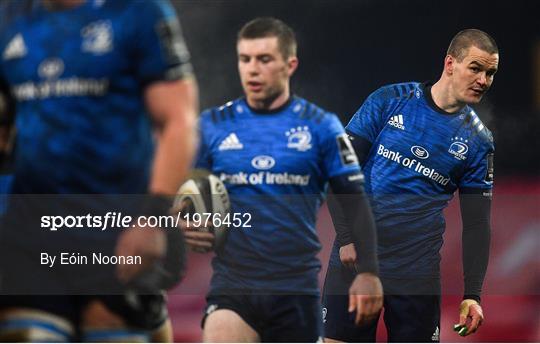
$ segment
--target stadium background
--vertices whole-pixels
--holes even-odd
[[[290,24],[297,33],[300,66],[292,80],[293,92],[337,113],[345,124],[370,92],[385,84],[395,82],[436,80],[440,75],[447,46],[454,34],[465,28],[479,28],[491,34],[499,44],[501,60],[494,84],[481,104],[475,107],[485,124],[493,131],[496,142],[495,168],[496,178],[491,259],[483,299],[486,321],[479,333],[463,339],[451,332],[451,325],[457,321],[457,309],[462,291],[462,282],[459,203],[453,202],[446,213],[448,221],[443,252],[443,303],[441,340],[445,342],[540,342],[540,259],[536,251],[540,248],[540,159],[538,138],[540,119],[540,27],[538,23],[539,3],[528,1],[471,1],[458,0],[447,2],[423,0],[348,0],[330,1],[308,0],[283,1],[235,0],[226,1],[195,0],[191,1],[174,1],[182,22],[184,33],[190,49],[200,88],[201,108],[219,105],[240,96],[242,92],[237,74],[235,46],[236,32],[247,21],[257,16],[275,16]],[[185,282],[169,296],[176,341],[201,341],[200,323],[205,294],[211,273],[210,256],[192,254]],[[321,256],[324,276],[328,254],[334,234],[327,210],[323,208],[319,216],[318,229],[324,247]],[[379,338],[384,340],[385,332],[380,330]]]
[[[345,124],[370,92],[385,84],[397,82],[435,80],[439,77],[447,45],[454,34],[464,28],[477,28],[487,31],[497,40],[500,49],[501,63],[492,89],[476,109],[484,122],[493,131],[496,141],[495,171],[496,175],[495,195],[492,219],[493,229],[491,258],[483,299],[486,321],[479,333],[463,339],[451,332],[451,325],[457,321],[457,308],[462,290],[462,282],[459,205],[454,201],[447,211],[447,227],[443,252],[443,303],[441,340],[445,342],[540,342],[540,259],[537,252],[540,246],[540,159],[538,137],[540,122],[540,28],[538,24],[539,2],[523,0],[434,1],[424,0],[190,0],[172,0],[180,15],[186,39],[190,49],[200,88],[201,108],[222,104],[241,95],[241,89],[237,75],[235,47],[236,33],[243,23],[257,16],[275,16],[289,23],[298,34],[300,66],[292,81],[293,92],[337,113]],[[211,271],[209,255],[192,254],[185,281],[170,294],[170,307],[176,342],[201,341],[200,322]],[[323,264],[322,279],[334,235],[328,212],[324,206],[319,215],[318,229],[323,245],[321,256]],[[380,331],[380,340],[385,338],[384,331]]]

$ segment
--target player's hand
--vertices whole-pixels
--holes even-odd
[[[184,232],[184,237],[187,247],[192,251],[200,253],[206,253],[212,250],[215,238],[214,234],[208,228],[201,226],[196,226],[194,222],[190,221],[189,225],[184,219],[179,222],[179,226]],[[177,208],[172,210],[172,213],[181,212],[187,207],[184,203]]]
[[[349,290],[349,306],[348,311],[352,312],[356,311],[355,322],[356,325],[366,324],[376,319],[381,310],[383,303],[383,292],[382,285],[378,277],[371,273],[361,273],[356,276]]]
[[[202,227],[197,227],[191,224],[188,228],[186,221],[180,221],[179,226],[184,232],[185,241],[189,249],[195,252],[202,253],[206,253],[213,250],[213,246],[215,238],[214,234],[210,232],[208,228]]]
[[[150,267],[159,259],[162,259],[166,253],[166,241],[167,239],[163,230],[154,228],[146,227],[142,228],[136,227],[125,230],[120,234],[116,247],[115,254],[119,256],[132,256],[136,255],[141,256],[141,264],[121,264],[117,265],[117,276],[121,282],[126,283],[130,281],[136,276]]]
[[[483,311],[481,307],[477,301],[470,299],[466,299],[461,302],[459,310],[459,325],[461,329],[466,326],[467,330],[462,332],[457,332],[462,336],[467,336],[471,334],[476,332],[483,322],[484,320]]]
[[[356,260],[357,258],[356,251],[355,247],[353,243],[351,243],[340,247],[339,252],[340,259],[343,265],[350,269],[355,270],[356,268]]]

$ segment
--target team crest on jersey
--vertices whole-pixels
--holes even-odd
[[[448,150],[448,152],[454,156],[457,160],[464,160],[466,159],[466,155],[469,149],[467,144],[468,140],[464,139],[461,137],[452,137],[452,142]]]
[[[309,130],[309,126],[299,126],[294,128],[289,129],[285,134],[288,139],[287,147],[293,149],[303,152],[308,150],[312,148],[311,142],[312,136]]]
[[[81,51],[91,53],[97,55],[102,55],[109,52],[113,49],[113,34],[112,25],[110,20],[101,20],[92,23],[84,27],[81,31],[82,40]]]

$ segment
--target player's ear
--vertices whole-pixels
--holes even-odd
[[[452,75],[454,70],[454,65],[456,61],[454,57],[450,55],[448,55],[445,57],[444,64],[444,70],[446,74]]]
[[[297,60],[299,59],[295,56],[291,56],[293,57],[289,57],[287,61],[288,73],[289,78],[294,73],[298,66],[299,61]]]

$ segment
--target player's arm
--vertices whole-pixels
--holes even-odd
[[[329,207],[334,223],[342,227],[344,233],[348,235],[348,239],[352,244],[351,248],[354,252],[357,258],[353,264],[357,275],[350,288],[349,295],[349,312],[356,311],[355,323],[360,324],[369,321],[379,313],[382,306],[382,286],[378,277],[378,263],[376,250],[377,244],[375,226],[368,199],[364,191],[362,183],[363,177],[360,171],[356,173],[337,176],[330,179],[330,183],[332,190],[332,195]],[[342,253],[340,249],[340,257]]]
[[[484,320],[483,312],[480,303],[481,292],[488,264],[490,247],[491,229],[490,219],[492,198],[493,166],[493,152],[492,147],[487,154],[483,155],[479,161],[473,160],[472,164],[476,168],[470,168],[465,175],[465,182],[460,185],[460,204],[463,228],[462,235],[462,254],[464,277],[464,296],[459,311],[460,315],[458,329],[460,335],[467,335],[475,333]]]
[[[463,300],[460,306],[460,316],[459,325],[468,327],[464,335],[468,335],[474,333],[482,323],[484,319],[480,302],[482,287],[488,264],[490,247],[491,229],[490,221],[491,205],[491,198],[484,195],[486,191],[481,189],[476,190],[472,189],[460,190],[460,204],[463,227],[462,236],[462,253],[464,277],[464,295]]]
[[[357,324],[367,322],[378,314],[382,306],[382,287],[378,276],[378,263],[376,251],[376,231],[368,200],[363,188],[363,175],[360,169],[357,158],[352,146],[337,117],[330,115],[325,123],[326,132],[321,135],[322,150],[325,170],[329,177],[329,182],[332,193],[330,211],[333,218],[347,227],[347,231],[350,235],[350,239],[356,248],[356,276],[349,290],[349,311],[356,311],[356,317],[355,321]]]
[[[393,95],[383,86],[371,94],[353,116],[346,127],[346,133],[357,157],[358,162],[362,167],[367,160],[373,144],[386,122],[384,116],[387,100]],[[340,209],[335,206],[332,197],[329,197],[328,205],[331,211],[336,214],[333,219],[336,232],[336,240],[340,248],[339,252],[341,262],[346,266],[353,268],[356,260],[356,251],[351,239],[351,235],[348,226]]]
[[[197,109],[197,89],[192,70],[189,53],[185,44],[174,8],[168,1],[143,1],[131,3],[130,9],[132,17],[129,24],[133,23],[131,35],[133,45],[130,51],[133,57],[133,68],[144,91],[144,102],[157,131],[157,139],[147,196],[144,201],[141,215],[167,215],[172,202],[167,196],[175,194],[183,179],[187,175],[194,153],[196,137],[195,125]],[[169,229],[163,231],[147,228],[143,230],[137,229],[123,232],[117,243],[116,255],[142,255],[143,265],[119,265],[117,270],[119,279],[126,283],[139,281],[155,289],[170,288],[180,279],[184,262],[184,241],[181,231]],[[145,274],[151,276],[143,278]]]
[[[158,128],[157,142],[149,190],[151,194],[171,195],[176,193],[180,184],[185,178],[190,168],[195,151],[197,137],[195,128],[197,109],[197,89],[194,79],[190,78],[184,80],[156,82],[148,86],[145,92],[145,98],[148,109]]]
[[[8,83],[0,77],[0,167],[4,159],[10,152],[13,139],[15,112],[15,100],[11,93]]]
[[[331,213],[333,214],[332,219],[336,233],[336,240],[340,248],[340,259],[342,263],[350,268],[354,269],[356,262],[356,252],[349,228],[349,226],[341,209],[336,202],[332,188],[330,188],[328,199],[328,206]],[[368,140],[362,137],[347,131],[348,137],[356,154],[359,164],[363,166],[372,147],[372,143]]]
[[[169,196],[175,194],[178,188],[190,169],[195,149],[196,135],[195,127],[197,103],[197,88],[194,80],[189,78],[180,80],[155,82],[148,86],[145,92],[145,99],[148,110],[158,128],[157,141],[147,199],[143,208],[144,215],[167,215],[171,204]],[[118,247],[121,251],[117,254],[127,255],[136,253],[147,257],[149,262],[162,258],[163,253],[171,254],[181,250],[182,238],[177,236],[181,231],[166,230],[167,240],[160,231],[148,229],[133,232],[120,238]],[[119,271],[119,278],[124,281],[129,281],[140,271],[137,266],[124,265]],[[140,242],[146,242],[143,246],[137,245],[138,249],[130,244],[129,240],[140,241],[131,237],[136,236],[141,236]],[[134,252],[126,252],[131,249],[140,251]],[[166,260],[173,260],[171,256]]]

